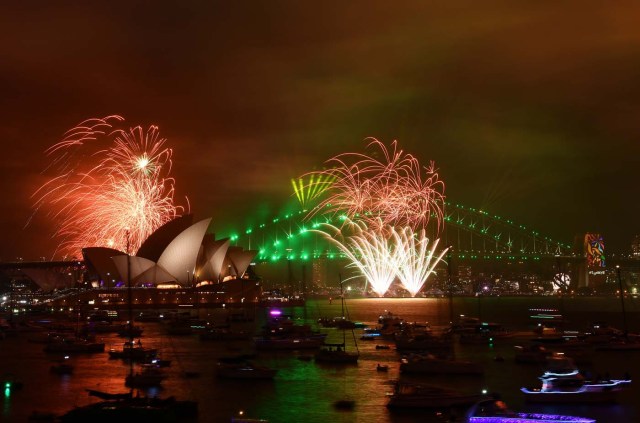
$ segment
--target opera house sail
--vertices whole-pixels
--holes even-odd
[[[86,301],[96,307],[109,308],[118,308],[126,306],[126,287],[130,281],[133,288],[133,305],[137,308],[167,308],[196,303],[201,306],[215,306],[240,304],[246,302],[260,302],[261,288],[258,280],[249,278],[247,270],[258,252],[254,250],[244,250],[240,247],[232,247],[228,238],[216,240],[213,234],[207,232],[211,223],[211,217],[194,223],[191,214],[177,218],[160,227],[145,240],[135,255],[128,255],[124,252],[110,248],[96,247],[83,248],[83,253],[86,270],[85,276],[95,289],[81,293],[80,301]],[[55,306],[71,306],[71,298],[55,299]]]

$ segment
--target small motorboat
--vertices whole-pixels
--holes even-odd
[[[465,393],[432,385],[417,384],[405,382],[396,382],[393,393],[387,394],[389,400],[387,404],[388,408],[410,409],[415,408],[444,408],[467,407],[474,404],[479,401],[490,399],[486,395],[482,394]]]
[[[377,364],[376,370],[379,372],[388,372],[389,368],[389,367],[390,366],[386,365]]]
[[[552,356],[548,361],[547,370],[539,378],[543,385],[538,388],[521,388],[527,401],[543,403],[592,403],[615,402],[617,395],[632,381],[628,379],[606,379],[588,380],[581,374],[571,358],[558,354]]]
[[[143,347],[140,340],[136,342],[128,341],[123,343],[122,349],[111,348],[108,353],[110,358],[123,359],[135,360],[142,361],[151,359],[157,355],[157,349],[153,348],[149,348]]]
[[[413,354],[406,357],[402,358],[400,366],[400,372],[404,373],[425,374],[478,375],[483,374],[484,370],[482,366],[478,363],[474,362],[444,358],[439,358],[431,354]]]
[[[323,363],[344,364],[357,364],[359,357],[359,351],[346,351],[344,342],[340,344],[324,344],[322,349],[315,355],[315,361]]]

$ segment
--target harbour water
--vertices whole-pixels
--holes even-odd
[[[271,422],[369,422],[391,423],[463,421],[461,413],[447,410],[398,412],[386,409],[387,395],[396,379],[419,381],[472,393],[486,391],[498,394],[512,409],[593,417],[599,422],[640,422],[640,411],[636,400],[640,397],[640,379],[621,394],[616,405],[527,405],[519,389],[523,386],[535,386],[542,371],[540,365],[515,364],[513,357],[515,338],[484,345],[455,345],[457,357],[481,362],[486,370],[484,376],[434,376],[409,378],[399,374],[399,356],[390,340],[360,341],[361,329],[355,330],[360,357],[357,365],[321,365],[305,358],[313,353],[308,351],[286,351],[260,352],[254,361],[278,369],[278,373],[272,381],[216,379],[215,368],[218,358],[250,351],[252,347],[251,341],[201,341],[196,334],[184,336],[168,336],[161,323],[139,323],[144,329],[142,340],[144,346],[159,348],[163,359],[172,360],[163,388],[146,391],[147,395],[169,396],[198,401],[200,422],[228,422],[241,411],[245,417],[265,419]],[[25,422],[34,411],[61,414],[74,407],[98,401],[87,395],[86,389],[125,393],[124,379],[130,369],[126,362],[110,359],[106,353],[73,356],[69,359],[75,368],[72,375],[58,375],[48,371],[57,357],[42,352],[43,345],[30,342],[28,332],[0,341],[0,375],[10,375],[24,385],[21,390],[3,392],[0,422]],[[500,323],[513,330],[524,331],[530,329],[529,308],[561,309],[568,320],[567,326],[580,330],[592,321],[608,321],[612,326],[621,327],[623,322],[618,299],[585,297],[559,299],[551,297],[479,298],[455,298],[451,309],[448,299],[347,299],[347,310],[351,319],[374,325],[381,314],[388,310],[410,322],[428,322],[434,327],[448,324],[452,309],[454,315],[465,314]],[[633,379],[640,377],[640,351],[596,351],[592,363],[584,369],[594,374],[608,374],[614,377],[629,373]],[[319,317],[335,317],[341,314],[340,301],[308,300],[306,306],[282,310],[300,323],[315,323]],[[640,331],[640,302],[627,298],[627,321],[630,331]],[[256,322],[236,325],[258,330],[270,309],[255,309]],[[356,401],[353,410],[334,409],[333,403],[344,398]],[[199,317],[215,320],[222,318],[223,310],[199,310]],[[342,342],[342,331],[326,327],[327,342]],[[113,333],[101,337],[108,347],[122,344],[123,339]],[[389,372],[376,371],[377,364],[388,364]],[[200,377],[184,378],[184,371],[198,373]],[[347,349],[354,347],[348,330]],[[376,349],[381,344],[389,345],[391,349]]]

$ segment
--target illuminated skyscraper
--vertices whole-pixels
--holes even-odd
[[[596,287],[605,282],[606,278],[605,274],[606,266],[606,261],[603,237],[599,234],[593,233],[586,233],[582,238],[583,241],[579,253],[586,260],[579,266],[578,287]]]
[[[636,258],[640,258],[640,235],[636,235],[631,245],[631,252],[633,257]]]
[[[313,260],[312,269],[312,282],[314,287],[326,287],[327,283],[327,272],[328,264],[326,258],[322,257],[323,258],[317,258]]]

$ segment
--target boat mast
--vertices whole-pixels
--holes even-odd
[[[449,301],[450,324],[454,324],[454,318],[453,297],[453,289],[451,275],[451,268],[452,250],[453,250],[452,246],[448,246],[448,258],[447,262],[448,278]]]
[[[339,273],[339,279],[341,298],[342,316],[343,324],[344,322],[345,317],[344,308],[344,298],[343,283],[341,275],[341,273]],[[346,337],[344,327],[342,331],[343,335],[343,349],[347,350],[346,349]]]
[[[129,370],[130,380],[133,376],[133,348],[134,344],[133,335],[133,321],[132,298],[132,292],[130,272],[130,236],[128,228],[126,234],[127,240],[126,238],[127,244],[126,250],[127,258],[127,280],[128,302],[128,314],[129,322],[128,326],[129,334],[129,341],[130,343],[129,348],[130,353],[129,362],[130,366]],[[133,387],[131,387],[131,392],[133,392]]]
[[[623,327],[625,339],[627,337],[628,333],[626,314],[624,302],[624,294],[622,282],[621,277],[621,273],[620,266],[616,264],[617,275],[619,284],[620,298],[622,312],[623,320]]]
[[[339,277],[341,293],[342,316],[344,322],[345,313],[345,309],[347,312],[347,316],[350,322],[350,318],[348,315],[348,310],[346,310],[346,308],[343,287],[343,283],[342,278],[340,273],[339,272]],[[351,327],[351,330],[354,343],[356,350],[359,356],[359,350],[353,327]],[[346,352],[346,338],[345,329],[343,329],[343,347]]]

